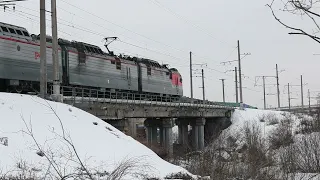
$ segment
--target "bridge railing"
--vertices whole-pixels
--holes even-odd
[[[213,104],[215,103],[206,101],[204,104],[202,101],[197,101],[193,103],[189,102],[186,102],[180,98],[176,97],[154,94],[140,94],[129,92],[122,92],[110,90],[100,89],[94,89],[79,87],[61,86],[61,92],[64,96],[64,100],[73,103],[71,104],[82,103],[103,103],[116,104],[139,105],[161,106],[172,107],[193,107],[206,108],[229,109],[235,109],[232,107]]]
[[[320,105],[314,104],[316,105],[312,105],[308,106],[310,105],[305,105],[304,107],[300,106],[290,106],[290,109],[289,106],[283,107],[277,108],[279,107],[270,108],[266,108],[266,110],[289,110],[302,109],[306,109],[306,110],[310,108],[319,108],[320,106]]]

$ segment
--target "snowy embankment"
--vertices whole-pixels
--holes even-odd
[[[173,165],[163,160],[152,151],[135,140],[119,131],[110,125],[92,115],[69,105],[47,101],[34,96],[4,93],[0,93],[0,175],[9,174],[29,174],[35,177],[47,179],[53,179],[53,177],[72,176],[76,177],[88,173],[99,176],[99,179],[106,179],[111,175],[115,176],[123,173],[126,178],[120,179],[139,179],[143,176],[162,178],[172,173],[182,172],[191,175],[188,171],[178,166]]]
[[[243,132],[243,128],[247,125],[250,126],[254,125],[258,127],[261,132],[261,134],[263,138],[268,138],[273,131],[279,126],[280,122],[287,119],[291,121],[292,125],[292,131],[293,133],[299,130],[300,128],[302,118],[303,119],[307,119],[311,120],[311,117],[304,115],[299,116],[288,112],[278,111],[265,110],[253,109],[246,109],[242,110],[236,109],[232,115],[231,120],[232,124],[225,131],[224,129],[224,133],[226,133],[237,136]]]
[[[247,174],[247,178],[254,174],[255,177],[266,176],[276,179],[282,179],[286,177],[303,180],[309,179],[320,179],[318,162],[320,159],[318,155],[320,152],[320,148],[319,138],[320,140],[319,126],[315,119],[307,115],[295,114],[287,112],[252,109],[237,110],[234,111],[231,118],[232,124],[219,135],[223,142],[221,146],[225,148],[225,152],[221,153],[225,161],[235,163],[235,167],[239,169],[247,166],[248,169],[244,168],[245,172],[251,171],[255,167],[257,171],[251,174]],[[239,163],[231,158],[237,156],[246,163]],[[232,172],[235,174],[246,174],[243,172]],[[235,144],[230,143],[229,139],[233,139]],[[257,161],[263,162],[260,165]],[[241,178],[241,175],[235,175]],[[235,151],[229,150],[233,148]]]

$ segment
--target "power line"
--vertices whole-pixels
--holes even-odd
[[[96,15],[90,12],[72,4],[64,0],[60,0],[63,2],[75,8],[85,12],[104,21],[108,23],[110,23],[129,32],[133,33],[139,36],[144,38],[162,45],[174,50],[179,51],[183,53],[186,53],[190,50],[185,50],[177,48],[159,41],[157,40],[155,40],[146,36],[131,30],[125,27],[110,21],[106,19]],[[192,54],[194,55],[204,59],[213,59],[207,57],[201,56],[195,53]],[[94,23],[90,21],[92,23],[100,27],[106,28],[98,24]],[[68,10],[62,9],[65,11],[71,14],[75,15],[75,14],[68,11]],[[109,30],[114,32],[113,30],[107,29]],[[133,39],[129,37],[128,37],[126,38]],[[78,14],[77,17],[80,17]],[[82,19],[84,19],[83,17]],[[123,36],[125,36],[124,34]]]
[[[159,5],[158,6],[163,8],[175,16],[179,19],[192,26],[199,29],[204,32],[209,36],[214,39],[219,41],[224,44],[229,45],[231,44],[226,43],[226,42],[219,39],[215,37],[210,33],[199,26],[191,22],[187,19],[183,17],[171,9],[167,7],[162,4],[157,0],[149,0],[151,1],[155,4]]]
[[[29,17],[22,14],[18,12],[18,13],[16,12],[17,10],[6,9],[9,11],[5,12],[19,17],[27,20],[30,20],[38,24],[40,24],[39,19],[35,19]],[[62,30],[58,30],[58,32],[65,34],[69,36],[75,36],[74,34],[72,35],[71,34],[66,32]],[[51,27],[51,24],[48,24],[45,26],[50,27]],[[47,19],[45,20],[51,21],[51,19]],[[35,16],[37,17],[39,18],[39,16]]]
[[[64,0],[59,0],[75,8],[85,12],[88,14],[89,14],[104,21],[120,28],[132,33],[149,40],[157,43],[168,47],[172,49],[174,49],[178,51],[184,52],[185,53],[189,51],[185,50],[182,50],[166,44],[157,40],[155,40],[144,35],[131,30],[125,27],[108,20],[92,13],[86,10],[72,4]]]

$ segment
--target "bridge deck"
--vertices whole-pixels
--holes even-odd
[[[140,100],[120,99],[100,98],[86,97],[64,96],[64,101],[66,101],[71,102],[75,104],[92,102],[97,103],[102,103],[119,104],[138,105],[148,105],[155,106],[174,107],[193,107],[197,108],[216,109],[226,109],[230,110],[235,108],[227,106],[216,105],[208,104],[195,104],[191,103],[175,102],[171,102],[151,101]]]

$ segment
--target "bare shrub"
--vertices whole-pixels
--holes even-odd
[[[279,117],[278,119],[277,114],[273,113],[268,113],[266,116],[266,120],[268,125],[274,125],[279,123]]]
[[[115,169],[109,174],[107,180],[119,180],[125,177],[125,176],[129,175],[132,177],[140,179],[145,179],[149,177],[148,173],[152,168],[149,164],[145,163],[140,163],[145,160],[144,159],[143,157],[140,157],[136,158],[131,158],[125,159],[119,163]]]
[[[289,179],[297,170],[297,154],[296,147],[292,144],[288,146],[281,149],[280,148],[279,155],[279,165],[282,172],[282,177],[285,179]]]
[[[279,164],[281,169],[283,173],[283,179],[289,179],[296,176],[298,174],[303,174],[312,173],[316,174],[316,175],[320,173],[320,137],[319,133],[311,133],[313,134],[299,136],[295,142],[295,143],[281,149],[279,155]]]
[[[291,124],[287,121],[283,120],[285,121],[281,121],[281,122],[277,128],[268,136],[270,147],[272,149],[279,149],[277,148],[288,146],[293,143],[293,139],[292,130]]]
[[[1,171],[0,172],[0,179],[3,180],[36,180],[41,178],[37,176],[37,172],[41,171],[33,165],[22,159],[18,159],[16,163],[16,166],[9,171],[5,173]]]
[[[264,167],[270,166],[272,163],[272,159],[268,156],[268,152],[266,147],[264,143],[264,139],[261,136],[261,132],[260,128],[256,124],[252,124],[246,123],[243,129],[244,135],[244,142],[247,147],[245,150],[244,155],[244,161],[248,166],[247,173],[248,177],[254,178],[258,176],[260,172],[259,170]]]
[[[266,122],[268,126],[269,125],[274,125],[279,123],[280,122],[279,118],[278,118],[276,113],[266,113],[268,114],[263,114],[258,116],[258,120],[261,122]]]
[[[266,118],[264,114],[259,116],[258,117],[259,121],[262,122],[266,122]]]
[[[320,134],[318,133],[313,133],[307,136],[303,136],[299,139],[297,141],[295,144],[296,153],[297,161],[298,161],[297,166],[298,170],[304,173],[320,173]]]
[[[228,161],[228,157],[225,156],[227,153],[224,146],[226,137],[229,135],[225,134],[221,134],[218,138],[211,141],[207,148],[200,152],[200,151],[191,152],[186,155],[186,167],[191,173],[196,174],[197,174],[203,177],[206,176],[210,176],[212,180],[213,179],[226,179],[227,175],[228,167],[226,162]]]
[[[319,121],[320,122],[318,118],[316,117],[310,118],[303,116],[302,116],[300,120],[300,128],[298,133],[305,134],[309,134],[313,132],[320,132],[320,125]]]
[[[169,175],[166,176],[165,179],[178,179],[189,180],[193,180],[194,178],[188,174],[180,172],[178,173],[173,173]]]

